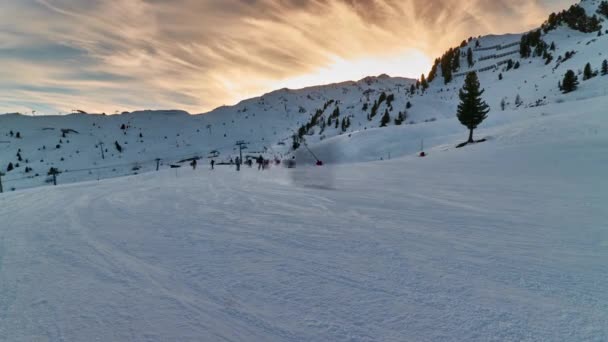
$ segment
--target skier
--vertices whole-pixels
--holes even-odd
[[[214,170],[215,161],[213,159],[210,161],[211,169],[212,170]]]
[[[258,170],[261,170],[263,166],[264,160],[262,156],[261,155],[257,158],[256,162],[258,165]]]
[[[195,158],[190,164],[192,166],[193,170],[196,170],[197,162]]]
[[[236,157],[236,170],[239,171],[240,171],[241,162],[240,157]]]

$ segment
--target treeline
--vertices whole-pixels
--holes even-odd
[[[426,82],[430,83],[434,81],[438,75],[439,68],[440,68],[445,85],[451,82],[453,78],[453,74],[460,70],[461,64],[461,58],[466,57],[466,61],[469,68],[474,67],[474,55],[471,47],[467,48],[466,52],[463,51],[474,38],[470,37],[462,42],[459,47],[449,49],[440,57],[435,60],[431,69],[426,78]],[[479,47],[479,40],[477,40],[474,46]]]
[[[545,33],[555,29],[560,25],[565,24],[572,29],[587,33],[598,31],[602,29],[601,20],[596,15],[588,16],[584,8],[583,8],[577,4],[572,6],[567,10],[565,10],[558,13],[552,13],[541,27]],[[598,11],[603,14],[603,12],[608,13],[608,2],[603,0]]]

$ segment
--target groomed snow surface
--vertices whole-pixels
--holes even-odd
[[[604,98],[562,104],[560,113],[551,113],[557,106],[525,112],[512,121],[494,119],[496,124],[480,131],[478,137],[489,136],[489,142],[456,150],[447,141],[430,150],[429,158],[406,157],[379,162],[330,165],[322,172],[334,174],[330,190],[314,187],[316,168],[296,169],[308,175],[295,181],[287,169],[277,168],[264,172],[246,168],[240,173],[228,168],[181,169],[95,182],[32,189],[0,196],[0,340],[17,342],[50,341],[608,341],[608,193],[608,137]]]

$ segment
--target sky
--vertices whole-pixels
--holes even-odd
[[[360,79],[366,76],[383,74],[416,78],[429,71],[433,59],[450,47],[471,36],[521,32],[537,27],[552,12],[569,6],[573,0],[92,0],[0,0],[0,112],[19,112],[36,115],[66,113],[76,109],[94,113],[111,113],[141,109],[182,109],[196,114],[285,87],[294,88]]]

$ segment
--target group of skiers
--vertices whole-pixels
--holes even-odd
[[[272,163],[270,159],[266,159],[260,154],[257,158],[251,158],[243,162],[240,157],[236,157],[236,159],[230,159],[230,165],[236,165],[236,170],[240,171],[242,164],[246,164],[249,168],[253,168],[253,160],[255,159],[255,162],[259,171],[269,169]],[[285,161],[284,164],[287,168],[295,168],[295,156],[290,159]],[[198,163],[196,159],[194,159],[190,163],[190,165],[195,171]],[[216,163],[214,159],[210,159],[210,169],[214,171]],[[281,159],[275,158],[272,162],[277,166],[281,164]],[[319,160],[316,163],[317,166],[323,166],[323,162]]]
[[[263,158],[263,156],[261,155],[257,157],[252,159],[247,159],[246,161],[242,161],[240,157],[236,157],[234,160],[230,159],[229,165],[235,165],[237,171],[240,171],[241,165],[245,164],[250,168],[254,167],[253,166],[254,159],[259,171],[269,169],[271,164],[271,160]],[[214,159],[211,159],[210,162],[211,171],[215,169],[215,165],[216,163]],[[276,157],[273,161],[275,165],[281,165],[281,160]],[[189,164],[196,170],[197,163],[195,159]]]

